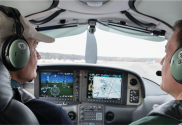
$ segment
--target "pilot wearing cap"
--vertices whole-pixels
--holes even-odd
[[[13,12],[12,17],[7,15],[3,12],[3,7],[5,7],[1,5],[0,18],[0,38],[1,56],[1,60],[8,70],[11,77],[11,84],[12,88],[23,88],[22,84],[28,81],[35,79],[37,75],[36,71],[37,67],[37,63],[40,58],[41,60],[41,55],[37,52],[36,48],[39,42],[53,43],[56,40],[53,38],[37,32],[33,26],[20,14],[18,18]],[[70,119],[64,109],[59,105],[46,101],[40,100],[33,98],[27,101],[20,100],[34,113],[40,124],[57,124],[72,125],[72,123]],[[7,39],[12,39],[14,38],[9,38],[9,36],[16,35],[19,31],[15,28],[17,24],[21,26],[21,28],[19,36],[22,36],[22,39],[25,39],[26,43],[19,43],[17,47],[18,47],[23,50],[19,53],[14,52],[14,55],[9,57],[9,61],[3,61],[7,59],[6,54],[6,53],[7,52],[3,53],[4,46],[8,46],[9,44],[7,45]],[[25,60],[21,59],[16,60],[16,56],[20,56],[18,54],[22,54],[21,56],[28,56],[25,58],[28,58],[23,67],[19,66]],[[19,12],[18,10],[14,8],[8,7],[9,11],[11,12],[15,11]],[[30,50],[26,53],[25,49],[29,49]],[[8,62],[12,62],[10,65]],[[12,60],[15,58],[14,62]],[[17,67],[13,69],[12,67]],[[10,46],[10,50],[11,52],[11,48]],[[29,96],[33,97],[33,95]],[[12,51],[14,50],[13,48]],[[18,70],[15,69],[17,68]]]

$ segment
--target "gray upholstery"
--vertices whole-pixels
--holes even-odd
[[[10,77],[9,73],[4,65],[0,61],[0,124],[8,124],[29,125],[37,125],[39,124],[38,121],[34,115],[25,105],[18,101],[14,99],[13,98],[13,93],[12,89],[10,85],[11,84],[10,81],[11,80]]]

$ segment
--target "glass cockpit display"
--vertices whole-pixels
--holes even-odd
[[[67,97],[72,98],[73,96],[73,73],[63,72],[41,72],[40,85],[40,96],[43,97]]]
[[[120,100],[121,98],[121,92],[122,88],[121,90],[122,84],[122,75],[110,74],[101,74],[89,73],[88,76],[89,74],[88,83],[88,91],[87,96],[88,98],[101,99],[116,99]]]

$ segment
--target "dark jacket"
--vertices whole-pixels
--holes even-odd
[[[173,125],[177,125],[181,123],[182,123],[182,100],[174,100],[169,102],[168,102],[161,105],[155,109],[150,112],[147,117],[145,117],[134,122],[129,125],[166,125],[164,124]]]
[[[11,85],[14,91],[14,98],[21,102],[25,105],[33,112],[40,124],[54,124],[69,125],[73,125],[65,110],[63,109],[61,105],[55,104],[54,103],[42,100],[36,99],[35,98],[33,95],[23,89],[20,83],[15,80],[12,79],[11,81]]]

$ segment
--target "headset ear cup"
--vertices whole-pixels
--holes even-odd
[[[0,50],[1,54],[0,57],[2,62],[6,67],[8,70],[12,70],[12,72],[14,68],[13,67],[9,61],[7,61],[6,54],[7,56],[6,49],[7,51],[7,47],[10,42],[10,41],[13,37],[14,36],[10,36],[6,38],[6,40],[5,38],[1,44]]]
[[[11,36],[6,39],[5,40],[3,43],[1,50],[1,59],[4,64],[7,68],[8,70],[15,71],[19,70],[25,66],[29,59],[30,55],[30,51],[29,46],[25,39],[21,37],[13,36]]]
[[[8,70],[15,71],[16,71],[24,67],[27,63],[29,59],[30,55],[30,50],[29,46],[27,42],[23,36],[23,30],[24,28],[19,19],[21,14],[20,13],[17,9],[10,7],[8,7],[0,5],[0,11],[1,11],[8,16],[13,18],[14,20],[14,24],[15,26],[13,30],[15,31],[15,35],[10,36],[5,39],[1,45],[0,50],[0,56],[1,60]]]
[[[173,55],[170,62],[170,67],[173,78],[178,82],[182,84],[182,73],[181,75],[182,67],[182,48],[180,48],[176,50]]]

